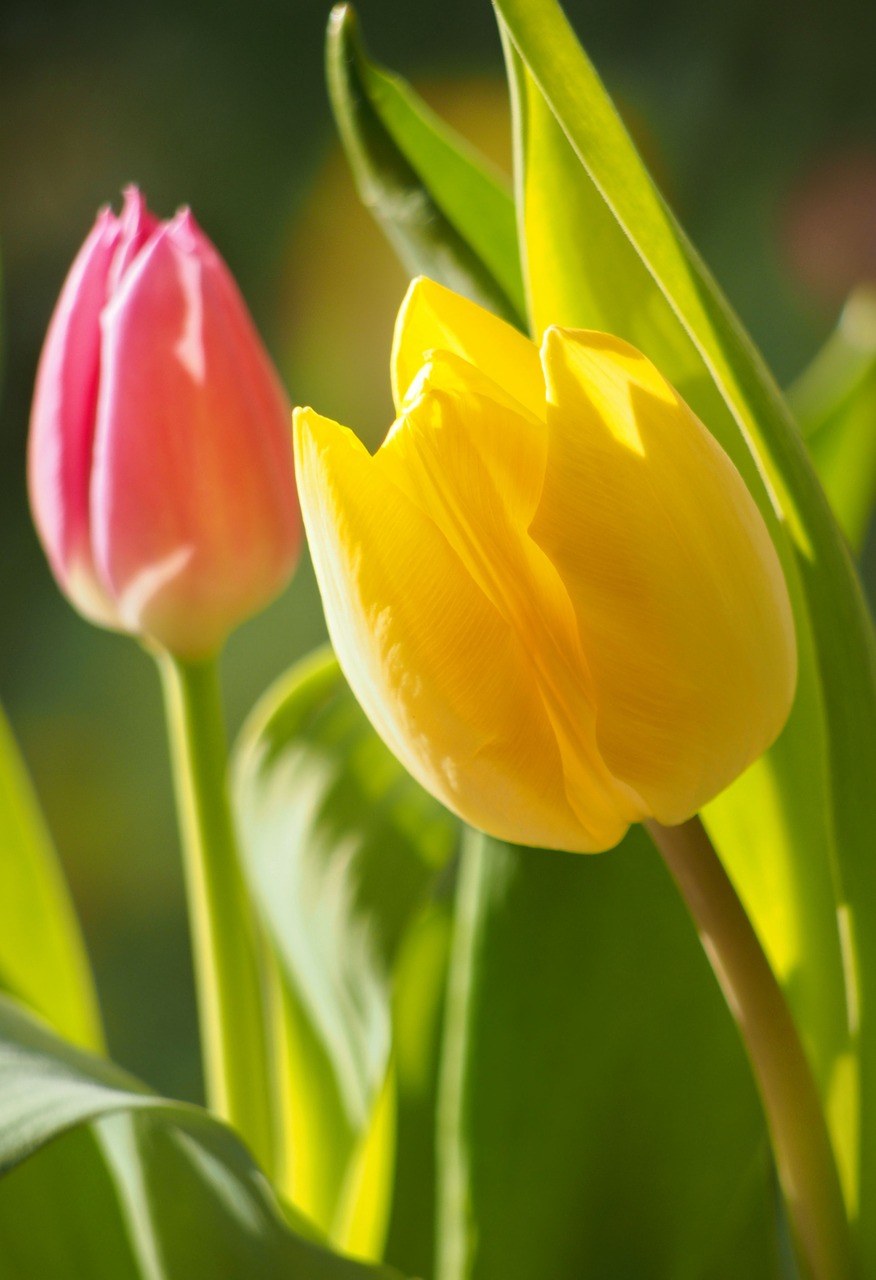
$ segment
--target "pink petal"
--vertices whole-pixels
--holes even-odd
[[[124,205],[119,221],[120,233],[117,247],[107,283],[107,299],[113,296],[120,286],[125,273],[153,234],[158,230],[160,224],[157,218],[148,210],[141,194],[134,185],[126,187],[124,194]]]
[[[293,480],[289,407],[228,270],[186,212],[153,235],[125,275],[103,318],[103,359],[91,494],[93,542],[96,561],[118,604],[125,625],[140,630],[177,653],[204,653],[218,645],[232,626],[274,596],[292,572],[299,540],[299,520]]]
[[[102,211],[71,267],[52,318],[38,368],[29,439],[28,482],[34,519],[56,577],[78,606],[92,616],[105,613],[100,584],[95,579],[89,532],[89,484],[100,371],[100,314],[106,299],[108,281],[120,235],[120,224],[108,208]]]

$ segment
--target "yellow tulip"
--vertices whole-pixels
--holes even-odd
[[[513,842],[585,852],[612,847],[632,823],[652,816],[665,825],[682,822],[731,782],[776,739],[790,710],[796,678],[796,648],[790,605],[781,567],[760,513],[728,456],[650,362],[627,343],[602,333],[549,328],[540,347],[481,308],[424,278],[412,284],[398,319],[391,365],[397,420],[373,457],[352,432],[306,408],[295,411],[295,447],[301,507],[332,641],[348,681],[380,736],[423,786],[473,826]]]

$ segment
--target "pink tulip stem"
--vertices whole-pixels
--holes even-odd
[[[202,1052],[208,1106],[237,1129],[265,1170],[270,1171],[272,1159],[271,1091],[266,1049],[265,1015],[256,926],[245,889],[227,786],[227,746],[216,660],[187,662],[164,655],[160,659],[183,851],[198,1000]]]
[[[847,1280],[854,1275],[849,1230],[837,1168],[819,1093],[788,1005],[750,921],[698,816],[676,827],[666,827],[651,819],[645,824],[684,899],[729,1006],[737,1022],[757,1082],[771,1138],[778,1173],[802,1267],[809,1280]]]

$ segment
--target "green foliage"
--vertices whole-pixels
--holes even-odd
[[[848,554],[782,399],[732,313],[657,193],[612,106],[558,7],[549,0],[536,4],[499,0],[517,90],[524,200],[529,186],[536,193],[543,170],[562,165],[572,206],[583,189],[585,205],[616,225],[600,258],[577,268],[582,280],[587,272],[627,281],[639,344],[674,377],[742,470],[768,518],[772,516],[771,487],[783,519],[771,521],[794,598],[800,654],[799,696],[791,722],[769,757],[712,807],[707,819],[789,994],[823,1089],[850,1205],[861,1205],[862,1254],[871,1267],[875,1255],[876,1119],[872,1073],[876,1072],[876,1023],[847,1018],[846,976],[855,969],[863,1007],[876,977],[876,878],[871,851],[876,793],[869,782],[876,759],[876,688],[872,629]],[[562,277],[556,268],[565,253],[564,224],[539,216],[537,205],[525,232],[534,314],[580,324],[594,321],[588,294],[578,310],[575,271]],[[855,1113],[855,1072],[860,1069],[861,1126]],[[624,334],[623,314],[612,325]]]
[[[75,915],[43,820],[8,725],[0,711],[0,988],[19,998],[47,1019],[60,1033],[83,1046],[99,1048],[102,1042],[96,999]]]
[[[363,203],[371,210],[410,274],[426,274],[518,324],[524,315],[523,287],[517,254],[514,205],[500,178],[399,79],[376,67],[364,54],[351,8],[340,4],[332,13],[327,36],[327,69],[329,88],[338,126]]]
[[[704,954],[668,875],[640,829],[608,857],[590,857],[517,849],[474,835],[465,848],[453,965],[455,998],[449,1011],[443,1122],[446,1136],[440,1280],[477,1278],[577,1280],[580,1276],[643,1277],[776,1280],[782,1272],[776,1233],[777,1209],[763,1120],[741,1047]]]
[[[4,1280],[67,1279],[86,1275],[95,1280],[185,1280],[195,1274],[207,1280],[236,1280],[240,1275],[335,1280],[388,1275],[342,1260],[291,1230],[287,1215],[236,1136],[201,1111],[158,1098],[105,1061],[86,1056],[69,1041],[99,1047],[100,1035],[92,989],[72,908],[33,795],[5,721],[0,726],[0,834],[3,846],[0,948],[0,978],[8,992],[28,1004],[69,1039],[57,1039],[5,997],[0,997],[0,1252]],[[313,1230],[296,1218],[306,1237]]]
[[[146,1280],[154,1280],[145,1272],[140,1272],[135,1251],[121,1207],[116,1184],[92,1126],[82,1126],[58,1138],[35,1158],[7,1173],[0,1183],[0,1250],[4,1280],[82,1280]]]
[[[830,339],[789,391],[789,398],[804,435],[816,469],[836,515],[854,550],[860,551],[876,502],[876,292],[862,288],[851,296]]]
[[[432,1121],[429,1110],[435,1075],[428,1053],[442,999],[447,903],[441,888],[454,847],[456,826],[451,817],[408,776],[372,730],[328,652],[298,666],[268,694],[246,728],[237,752],[234,787],[247,874],[277,955],[285,1055],[287,1194],[340,1244],[365,1253],[378,1252],[390,1216],[389,1254],[409,1267],[427,1267],[431,1251]],[[399,1166],[392,1191],[392,1165],[397,1144]]]
[[[508,41],[509,61],[515,87],[519,168],[533,324],[537,331],[549,322],[610,330],[635,343],[666,373],[733,457],[759,501],[785,557],[786,572],[794,598],[801,660],[797,696],[791,720],[778,744],[710,809],[706,819],[805,1028],[825,1095],[849,1046],[844,983],[831,874],[832,839],[824,780],[813,786],[818,744],[824,740],[818,674],[808,638],[809,620],[798,572],[737,419],[745,413],[753,430],[763,404],[754,407],[722,388],[714,376],[715,359],[702,348],[705,320],[685,318],[677,296],[686,278],[677,262],[666,268],[668,282],[663,282],[607,198],[626,199],[637,216],[637,232],[647,210],[666,224],[645,225],[657,253],[667,255],[666,239],[675,232],[600,84],[560,22],[558,35],[537,54],[552,72],[564,57],[567,74],[575,76],[576,92],[564,94],[563,107],[578,129],[575,138],[591,165],[586,166],[572,144],[569,118],[558,119],[533,76]],[[845,1146],[852,1140],[848,1131],[839,1136]]]
[[[102,1038],[97,1002],[74,910],[38,804],[5,717],[0,714],[0,988],[37,1012],[74,1044],[100,1050]],[[112,1277],[136,1274],[135,1244],[120,1209],[118,1184],[105,1158],[104,1134],[91,1127],[82,1127],[0,1184],[0,1251],[9,1280],[44,1275],[59,1280],[83,1275]],[[44,1229],[46,1205],[52,1206],[52,1231]]]
[[[758,1098],[733,1024],[686,913],[645,835],[634,831],[613,854],[595,860],[515,848],[472,835],[457,860],[458,825],[406,775],[365,720],[330,654],[319,654],[287,675],[256,710],[237,749],[233,788],[249,884],[263,924],[284,1160],[272,1188],[234,1132],[200,1109],[162,1099],[96,1055],[102,1036],[80,935],[50,842],[6,723],[0,720],[0,990],[0,1065],[0,1269],[8,1279],[233,1280],[389,1280],[396,1273],[334,1254],[325,1243],[441,1280],[576,1280],[583,1275],[681,1280],[787,1280],[794,1275]],[[705,815],[786,991],[818,1077],[860,1242],[863,1275],[876,1268],[876,1022],[868,1015],[876,979],[876,876],[871,847],[875,824],[876,685],[872,631],[847,552],[786,407],[748,340],[648,177],[607,95],[553,0],[496,0],[514,94],[518,211],[499,178],[399,80],[368,61],[345,5],[332,14],[327,52],[330,93],[359,191],[411,272],[430,275],[537,333],[548,323],[605,328],[638,344],[680,389],[741,468],[783,554],[799,627],[800,685],[792,720],[778,745]],[[876,348],[868,299],[858,299],[792,397],[817,471],[850,541],[859,546],[876,492]]]
[[[742,1266],[765,1278],[781,1275],[771,1168],[760,1109],[730,1019],[687,917],[641,832],[610,857],[592,860],[511,850],[491,843],[482,851],[470,850],[456,918],[451,1003],[444,1044],[438,1274],[441,1280],[476,1277],[578,1276],[582,1274],[735,1275]],[[426,253],[410,269],[429,271]]]
[[[800,660],[798,697],[789,727],[773,751],[707,812],[709,824],[789,997],[820,1082],[851,1209],[876,1195],[876,1117],[866,1085],[876,1067],[876,1026],[858,1023],[854,989],[876,981],[876,884],[869,850],[876,798],[869,782],[876,756],[876,718],[872,631],[848,555],[782,399],[737,321],[653,186],[604,90],[553,0],[496,0],[514,90],[517,148],[517,193],[528,300],[535,332],[548,323],[609,329],[637,343],[673,380],[734,459],[761,505],[784,561],[795,604]],[[447,1139],[452,1158],[444,1211],[460,1215],[442,1225],[456,1235],[444,1277],[469,1254],[464,1238],[481,1241],[471,1256],[484,1256],[484,1178],[473,1191],[471,1163],[483,1149],[466,1130],[472,1118],[464,1072]],[[476,993],[489,960],[488,944],[469,958],[473,971],[462,985]],[[430,272],[428,251],[409,242],[405,259],[411,271]],[[409,154],[427,199],[432,175]],[[342,129],[355,132],[356,121],[336,97]],[[876,1243],[863,1228],[862,1253],[871,1259]],[[548,1114],[551,1102],[541,1097],[534,1114]],[[642,1045],[642,1060],[652,1061],[650,1046]],[[654,913],[662,928],[668,906]],[[730,1249],[727,1267],[742,1265]],[[504,1257],[495,1275],[513,1264]],[[494,1208],[512,1201],[496,1195]]]
[[[38,1168],[44,1147],[80,1130],[81,1125],[109,1116],[133,1116],[136,1129],[109,1131],[116,1166],[125,1166],[125,1181],[136,1193],[115,1206],[109,1199],[86,1205],[73,1194],[78,1188],[106,1197],[107,1181],[87,1160],[81,1163],[82,1188],[77,1177],[63,1188],[65,1196],[78,1203],[83,1227],[78,1236],[79,1256],[98,1269],[72,1272],[65,1261],[58,1270],[36,1271],[34,1259],[56,1257],[55,1243],[19,1236],[17,1245],[22,1261],[16,1277],[82,1275],[138,1280],[188,1280],[193,1274],[206,1280],[231,1280],[242,1275],[267,1280],[368,1280],[391,1280],[391,1274],[338,1257],[314,1241],[311,1230],[284,1209],[236,1135],[201,1109],[160,1098],[110,1064],[63,1042],[5,997],[0,997],[0,1174],[30,1159]],[[117,1231],[118,1215],[137,1215],[140,1241],[148,1233],[153,1245],[133,1266]],[[63,1149],[65,1160],[53,1167],[56,1178],[80,1168],[77,1149],[72,1145]],[[85,1228],[99,1234],[108,1229],[106,1251]],[[24,1181],[20,1203],[29,1205],[29,1187]]]

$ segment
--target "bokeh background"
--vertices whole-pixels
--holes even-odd
[[[402,272],[356,199],[336,142],[323,83],[324,0],[151,0],[0,0],[0,246],[4,280],[0,417],[0,693],[27,759],[69,876],[96,972],[113,1055],[160,1089],[189,1099],[200,1096],[190,964],[158,686],[152,663],[133,642],[91,629],[70,610],[52,583],[29,520],[23,483],[29,396],[42,336],[64,274],[97,209],[135,180],[162,216],[188,202],[235,272],[295,402],[312,403],[376,443],[390,420],[387,361],[393,316],[406,284]],[[867,0],[569,0],[567,9],[678,213],[784,384],[795,378],[827,336],[851,287],[876,278],[876,95],[873,90],[876,6]],[[430,103],[507,169],[510,143],[499,46],[488,0],[361,0],[359,11],[373,55],[414,81]],[[285,597],[234,637],[223,662],[232,732],[276,675],[325,636],[311,570],[305,561]],[[876,551],[872,534],[864,558],[868,588],[876,589]]]

